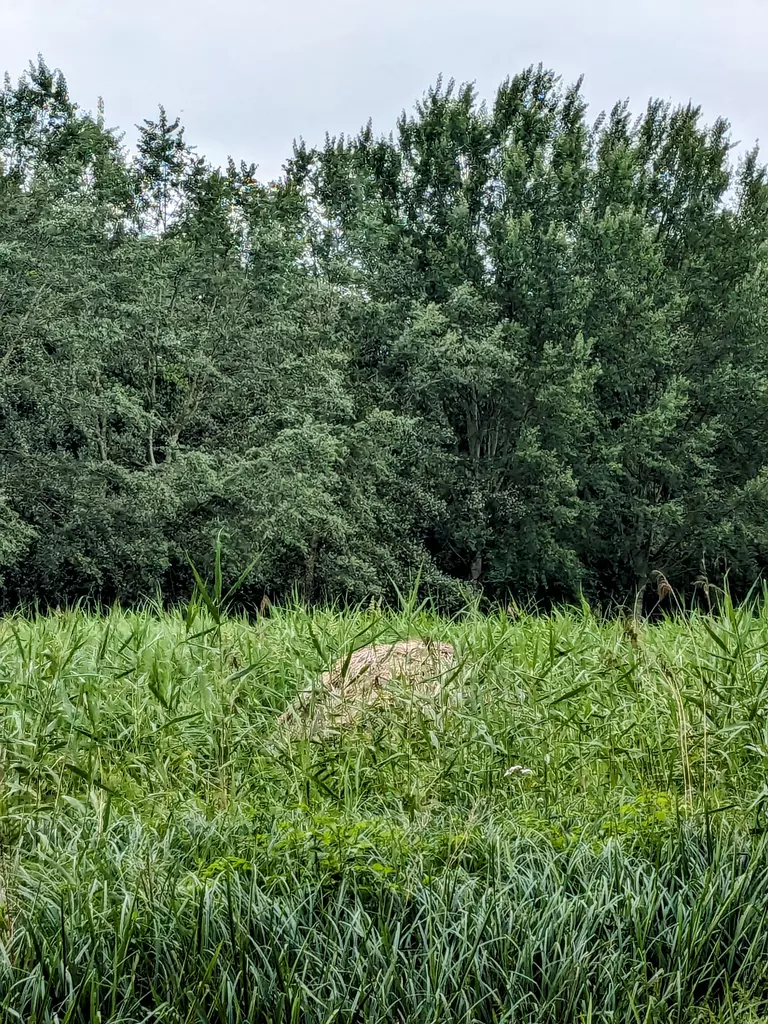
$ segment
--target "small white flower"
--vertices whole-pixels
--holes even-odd
[[[524,767],[520,765],[513,765],[504,772],[505,777],[510,776],[529,776],[534,774],[532,769]]]

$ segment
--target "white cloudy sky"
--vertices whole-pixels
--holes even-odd
[[[320,143],[325,133],[354,132],[371,116],[376,130],[388,133],[401,109],[409,108],[438,75],[476,82],[481,94],[490,97],[501,79],[529,64],[542,62],[570,81],[583,72],[591,115],[628,96],[634,109],[641,110],[650,96],[700,103],[709,121],[720,113],[731,120],[734,138],[749,146],[761,137],[768,151],[768,61],[768,0],[511,0],[211,0],[0,0],[0,65],[15,78],[38,52],[66,74],[74,98],[85,108],[94,108],[99,94],[105,99],[108,122],[124,129],[130,141],[136,121],[153,116],[161,101],[172,115],[181,114],[190,142],[217,164],[229,155],[258,163],[262,177],[276,177],[296,135]]]

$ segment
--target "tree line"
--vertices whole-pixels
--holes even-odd
[[[130,153],[103,117],[75,105],[63,77],[40,60],[0,93],[0,592],[3,605],[184,598],[190,583],[189,559],[205,567],[220,534],[232,578],[252,567],[241,594],[246,604],[298,595],[308,601],[388,599],[418,578],[422,589],[448,608],[474,590],[492,601],[631,600],[660,578],[691,599],[725,578],[742,594],[762,575],[768,552],[768,183],[756,149],[737,158],[726,121],[704,124],[699,108],[653,101],[635,118],[625,102],[590,122],[581,89],[536,66],[503,82],[491,103],[480,103],[472,87],[439,83],[383,138],[368,125],[355,137],[328,137],[319,148],[297,143],[279,182],[260,182],[254,165],[209,166],[163,109],[140,126],[137,149]]]

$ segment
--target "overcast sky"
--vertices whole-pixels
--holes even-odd
[[[0,0],[0,62],[15,79],[38,52],[66,75],[74,100],[91,110],[103,95],[108,123],[123,129],[131,142],[137,122],[156,113],[158,102],[183,119],[189,142],[216,164],[231,156],[258,163],[263,178],[277,177],[297,135],[312,143],[321,143],[326,133],[354,132],[372,116],[376,131],[388,133],[402,108],[410,109],[438,74],[476,83],[482,96],[491,97],[500,81],[529,64],[542,62],[570,81],[583,73],[591,117],[623,97],[639,112],[650,96],[700,103],[708,121],[721,113],[732,122],[734,138],[749,146],[761,137],[768,152],[768,61],[768,0],[505,0],[221,0]]]

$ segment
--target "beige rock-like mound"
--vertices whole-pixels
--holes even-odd
[[[367,646],[338,661],[329,672],[324,673],[319,684],[300,693],[294,702],[279,719],[279,724],[298,734],[314,736],[352,726],[372,705],[391,704],[400,695],[434,697],[440,694],[447,673],[455,662],[454,648],[448,643],[435,644],[419,640],[410,640],[389,645],[384,644]]]

